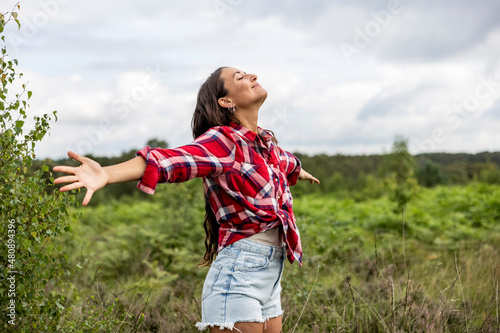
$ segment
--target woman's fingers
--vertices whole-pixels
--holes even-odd
[[[78,189],[84,187],[84,184],[80,182],[74,182],[74,183],[64,186],[59,189],[60,192],[64,192],[73,190]]]
[[[72,159],[77,161],[83,163],[85,159],[86,158],[74,152],[70,151],[68,151],[67,155]]]
[[[53,169],[53,171],[59,172],[70,173],[74,174],[75,172],[76,167],[66,166],[63,165],[59,166],[55,166]],[[78,154],[70,151],[69,150],[68,155],[70,158],[79,162],[82,163],[85,158]]]
[[[320,184],[320,181],[316,178],[314,176],[310,176],[313,178],[310,179],[310,183],[312,184],[315,183]]]
[[[70,151],[68,153],[68,157],[81,163],[79,167],[63,166],[55,166],[52,171],[65,173],[69,175],[59,177],[54,180],[54,184],[70,183],[58,189],[62,192],[70,191],[82,188],[86,188],[87,190],[83,201],[83,205],[87,205],[95,191],[105,186],[108,182],[108,178],[105,172],[99,163],[89,158],[80,155],[74,152]]]
[[[75,167],[67,166],[55,166],[53,169],[53,171],[58,172],[62,172],[72,174],[76,173],[75,172]]]
[[[78,178],[75,176],[61,176],[63,177],[59,177],[54,180],[54,184],[68,183],[72,183],[78,181]]]
[[[77,183],[70,184],[63,187],[59,189],[59,191],[64,192],[78,189],[84,187],[84,185],[80,182],[75,182]],[[84,206],[88,205],[92,196],[94,192],[93,190],[87,188],[87,190],[84,199],[82,203]]]
[[[83,206],[86,206],[89,202],[94,192],[93,190],[87,189],[86,195],[85,196],[83,202],[82,201]]]

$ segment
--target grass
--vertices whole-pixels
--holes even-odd
[[[419,198],[409,204],[406,214],[404,239],[401,215],[393,211],[393,204],[386,198],[372,199],[360,202],[308,195],[295,199],[295,209],[305,251],[303,267],[287,264],[282,281],[283,332],[500,332],[499,303],[500,257],[499,214],[500,186],[471,185],[467,187],[442,187],[422,191]],[[202,232],[203,201],[196,191],[183,185],[164,186],[158,195],[147,201],[127,200],[84,210],[83,218],[75,225],[72,235],[62,241],[71,262],[76,266],[66,267],[75,286],[68,293],[66,307],[73,308],[74,332],[197,332],[194,325],[200,318],[199,296],[207,269],[197,269],[196,264],[203,254]],[[114,323],[101,330],[95,322]],[[187,203],[178,198],[190,197]]]
[[[498,291],[496,287],[500,276],[500,267],[496,259],[500,254],[498,248],[482,244],[476,244],[463,251],[452,252],[445,250],[438,252],[421,249],[410,241],[407,258],[408,262],[405,269],[401,251],[383,251],[372,257],[345,257],[342,262],[335,265],[325,265],[321,263],[309,263],[300,270],[296,268],[288,269],[283,279],[284,283],[283,302],[288,311],[285,320],[285,332],[299,324],[297,331],[302,332],[499,332],[498,309]],[[305,304],[307,288],[314,286],[314,269],[319,269],[320,277],[312,293],[311,300],[304,311],[301,306]]]

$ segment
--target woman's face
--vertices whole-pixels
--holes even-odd
[[[250,107],[255,105],[259,107],[265,100],[267,96],[267,91],[261,87],[257,80],[257,75],[253,74],[248,74],[241,70],[235,68],[227,67],[222,70],[221,77],[224,81],[224,85],[228,92],[225,98],[231,101],[231,105],[236,107],[238,109]]]

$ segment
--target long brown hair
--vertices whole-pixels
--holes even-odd
[[[232,116],[228,109],[220,106],[217,99],[227,96],[228,91],[224,85],[224,81],[221,76],[222,70],[227,67],[220,67],[212,73],[199,89],[196,105],[192,120],[192,126],[193,136],[195,139],[204,133],[209,129],[216,126],[228,126],[231,122],[237,124],[241,123],[236,117]],[[202,259],[198,265],[198,267],[210,266],[214,259],[218,248],[218,242],[219,224],[211,208],[207,197],[205,197],[205,207],[206,213],[204,221],[204,227],[206,235],[205,240],[206,251]]]

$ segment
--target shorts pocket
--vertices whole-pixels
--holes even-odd
[[[202,301],[207,297],[211,295],[213,291],[213,288],[219,277],[222,267],[223,266],[218,264],[214,263],[213,263],[208,272],[203,286],[202,297]]]
[[[262,269],[263,269],[269,265],[269,260],[266,256],[255,254],[251,254],[247,253],[242,262],[239,262],[240,266],[235,267],[236,270],[241,271],[258,271]]]

